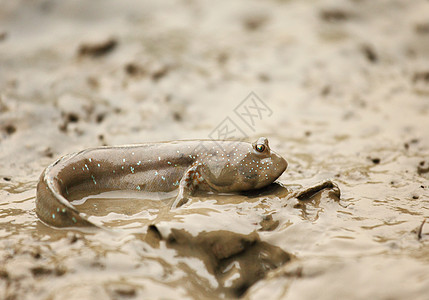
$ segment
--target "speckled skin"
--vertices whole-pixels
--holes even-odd
[[[279,177],[287,167],[287,163],[281,156],[270,150],[267,139],[262,137],[252,144],[244,142],[203,140],[151,143],[136,145],[95,148],[64,156],[45,169],[41,176],[37,187],[36,212],[40,219],[46,223],[57,227],[80,226],[95,226],[67,200],[67,196],[75,191],[93,193],[115,190],[142,190],[156,192],[168,192],[179,188],[178,195],[171,207],[176,208],[187,202],[187,198],[196,188],[221,192],[235,192],[261,188],[271,183]]]

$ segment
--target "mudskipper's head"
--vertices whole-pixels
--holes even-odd
[[[268,138],[262,137],[252,144],[249,143],[237,142],[233,144],[226,144],[230,151],[226,151],[226,154],[219,157],[215,157],[207,164],[203,174],[208,184],[215,190],[227,192],[242,191],[261,188],[266,186],[275,181],[287,168],[287,161],[269,148]]]

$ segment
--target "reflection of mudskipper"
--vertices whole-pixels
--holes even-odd
[[[260,240],[259,235],[255,232],[245,235],[224,230],[220,230],[208,232],[204,231],[195,236],[183,229],[171,229],[169,236],[163,236],[155,225],[149,227],[146,241],[155,247],[159,247],[159,243],[165,243],[168,248],[175,249],[179,257],[193,257],[203,261],[208,272],[214,275],[218,283],[217,288],[210,288],[210,285],[204,285],[206,289],[207,295],[219,294],[219,296],[236,297],[242,296],[248,288],[261,279],[271,270],[275,269],[290,261],[291,255],[287,253],[278,247],[269,244]],[[201,287],[201,279],[196,275],[193,284]]]

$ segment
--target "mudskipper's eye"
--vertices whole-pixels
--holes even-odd
[[[265,148],[265,145],[261,144],[257,144],[255,147],[255,149],[259,152],[264,152]]]

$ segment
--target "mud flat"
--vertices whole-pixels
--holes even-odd
[[[30,1],[0,1],[0,299],[200,299],[204,298],[283,299],[427,299],[429,280],[429,219],[429,5],[426,1],[338,1],[218,1],[215,5],[208,1]],[[283,186],[293,190],[330,178],[339,184],[342,194],[339,200],[326,191],[304,201],[285,199],[284,190],[275,188],[254,194],[238,195],[197,194],[189,206],[173,213],[166,209],[163,198],[153,199],[113,195],[89,197],[78,207],[113,230],[58,230],[42,224],[35,215],[35,189],[40,172],[59,156],[94,146],[126,144],[153,141],[222,137],[226,129],[240,139],[254,140],[267,135],[272,148],[288,160],[289,167],[279,180]]]

